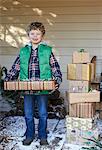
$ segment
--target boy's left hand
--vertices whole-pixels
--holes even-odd
[[[53,79],[55,82],[55,88],[49,93],[51,94],[56,91],[59,87],[60,85],[57,79],[53,78]]]
[[[59,87],[59,85],[56,81],[55,85],[55,89],[54,89],[49,93],[51,94],[56,91]]]
[[[57,83],[55,83],[55,89],[56,91],[59,87],[59,84]]]

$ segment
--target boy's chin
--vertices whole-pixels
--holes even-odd
[[[42,41],[36,41],[32,42],[32,44],[36,45],[40,43]]]

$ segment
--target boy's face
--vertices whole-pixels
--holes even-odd
[[[29,33],[29,38],[31,43],[34,44],[38,44],[42,41],[43,37],[43,36],[42,32],[38,29],[39,30],[31,30]]]

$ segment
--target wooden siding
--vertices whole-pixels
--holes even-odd
[[[99,73],[102,72],[102,0],[14,0],[16,1],[10,0],[0,0],[0,64],[7,67],[9,69],[13,62],[19,52],[19,48],[27,41],[26,31],[25,31],[28,24],[33,21],[38,21],[43,22],[46,28],[46,33],[45,40],[55,48],[54,52],[60,64],[63,75],[63,82],[60,88],[61,91],[65,91],[68,87],[67,80],[67,64],[72,62],[72,52],[81,48],[85,48],[90,54],[90,60],[95,54],[97,57],[97,74],[101,74]]]

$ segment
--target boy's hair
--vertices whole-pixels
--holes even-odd
[[[27,28],[27,33],[29,36],[29,32],[32,30],[36,30],[38,29],[42,32],[43,36],[45,33],[45,29],[44,25],[40,22],[32,22]]]

